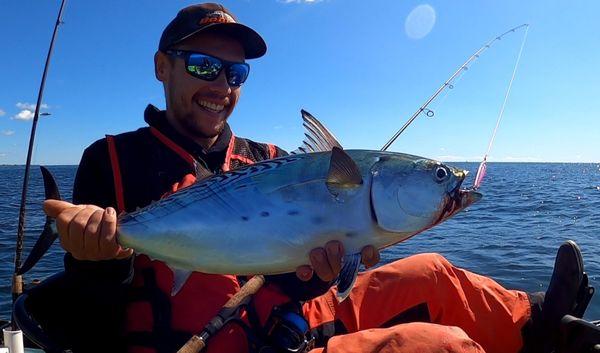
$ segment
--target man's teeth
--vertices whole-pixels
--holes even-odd
[[[203,107],[215,112],[219,112],[223,110],[224,109],[224,105],[220,105],[213,103],[205,101],[199,101],[198,104]]]

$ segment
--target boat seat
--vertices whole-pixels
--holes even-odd
[[[69,326],[64,324],[67,319],[63,313],[64,307],[62,298],[66,289],[64,272],[60,272],[48,278],[40,283],[28,289],[21,295],[17,299],[14,304],[13,319],[24,334],[32,343],[50,353],[69,352],[69,337],[64,328]]]

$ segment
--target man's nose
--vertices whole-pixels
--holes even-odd
[[[210,86],[212,90],[216,93],[218,93],[224,95],[229,95],[231,92],[231,88],[228,82],[226,77],[225,70],[222,70],[217,78],[213,81],[212,81]]]

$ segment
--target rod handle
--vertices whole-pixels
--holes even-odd
[[[177,353],[198,353],[206,346],[206,342],[212,333],[216,333],[223,325],[228,318],[235,313],[235,309],[248,297],[254,294],[262,287],[265,282],[265,279],[263,275],[256,275],[243,285],[241,289],[228,300],[216,316],[212,319],[204,330],[199,334],[195,334],[187,341],[185,345],[180,348]]]

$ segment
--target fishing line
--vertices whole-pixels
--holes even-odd
[[[487,170],[486,162],[489,154],[493,145],[500,122],[503,116],[508,99],[517,70],[522,54],[523,50],[527,37],[529,26],[530,25],[526,25],[526,28],[521,45],[516,61],[509,84],[496,122],[496,125],[493,131],[492,136],[489,142],[488,148],[478,169],[472,189],[477,189],[480,187]]]
[[[424,112],[431,117],[432,110],[427,109],[428,105],[443,91],[447,88],[453,87],[454,79],[462,73],[468,70],[470,64],[475,60],[479,58],[481,54],[492,46],[495,42],[500,40],[505,36],[523,27],[528,27],[528,24],[522,24],[507,31],[489,41],[480,48],[472,55],[468,58],[466,62],[462,65],[452,74],[450,78],[443,83],[435,92],[408,120],[392,137],[381,149],[381,151],[386,151],[390,146],[404,131],[420,114]]]

